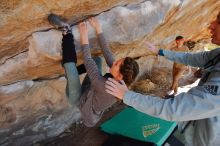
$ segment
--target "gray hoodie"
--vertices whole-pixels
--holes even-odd
[[[210,66],[206,68],[198,86],[192,88],[186,93],[181,93],[176,96],[172,99],[162,99],[158,97],[144,95],[130,91],[127,91],[123,99],[124,103],[131,106],[140,111],[156,117],[170,121],[175,121],[179,122],[179,130],[182,130],[184,124],[188,121],[194,120],[194,124],[188,127],[184,134],[186,139],[186,145],[193,146],[220,146],[219,138],[220,140],[220,75],[220,60],[218,63]],[[210,60],[220,54],[220,47],[211,51],[196,53],[187,53],[164,50],[163,51],[164,56],[168,59],[182,64],[189,65],[195,67],[199,67],[204,68],[207,63]],[[189,137],[189,130],[193,137]]]
[[[100,119],[104,111],[113,105],[117,100],[115,97],[110,94],[107,93],[104,88],[105,81],[107,80],[107,77],[101,75],[95,62],[92,58],[91,53],[89,47],[89,45],[84,45],[82,46],[83,54],[84,64],[91,83],[87,88],[82,94],[80,98],[81,107],[80,108],[82,115],[83,120],[85,125],[88,127],[96,126],[95,125]],[[108,66],[111,67],[114,61],[113,53],[111,52],[105,39],[103,33],[102,33],[98,35],[99,42],[105,59]]]

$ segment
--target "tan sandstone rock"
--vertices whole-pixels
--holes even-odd
[[[79,34],[75,23],[91,15],[95,15],[101,24],[107,40],[111,48],[118,58],[129,56],[137,58],[141,69],[141,74],[147,73],[150,80],[149,85],[149,91],[157,88],[156,84],[165,84],[171,81],[165,77],[170,75],[166,72],[172,68],[172,63],[162,57],[156,58],[152,53],[148,51],[145,44],[146,40],[152,42],[159,47],[169,49],[174,43],[174,38],[178,35],[182,35],[189,39],[197,41],[199,39],[208,39],[210,35],[206,28],[210,22],[214,19],[220,7],[220,1],[214,0],[171,0],[167,1],[155,0],[98,0],[79,0],[75,1],[69,0],[51,1],[41,0],[32,1],[22,0],[0,0],[0,7],[0,87],[0,145],[29,145],[37,141],[57,135],[72,124],[80,116],[78,109],[71,107],[68,103],[65,93],[66,80],[59,77],[64,75],[64,71],[61,65],[61,42],[62,36],[60,32],[54,29],[47,21],[47,15],[53,12],[66,18],[71,23],[78,54],[79,64],[82,63],[82,54],[80,53],[79,38]],[[92,55],[101,55],[100,48],[96,40],[94,31],[89,25],[89,36],[91,47]],[[160,68],[160,70],[152,70],[152,68]],[[161,72],[161,68],[166,68]]]

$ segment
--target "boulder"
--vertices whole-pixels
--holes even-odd
[[[48,1],[44,0],[29,1],[19,0],[0,0],[0,7],[0,92],[0,145],[30,145],[38,141],[58,135],[73,123],[80,118],[79,110],[69,104],[68,99],[65,94],[66,79],[64,77],[64,71],[61,62],[61,46],[62,34],[47,22],[47,18],[48,14],[53,13],[57,14],[65,18],[67,22],[71,24],[73,35],[74,33],[78,60],[78,64],[83,63],[82,59],[82,55],[79,43],[79,35],[77,27],[78,22],[92,16],[96,17],[100,23],[110,47],[116,56],[116,59],[128,56],[136,58],[141,68],[141,74],[151,71],[153,67],[171,69],[173,64],[162,57],[156,58],[152,53],[147,50],[145,42],[149,41],[153,43],[158,47],[168,49],[174,44],[174,40],[177,35],[182,35],[186,38],[195,41],[203,39],[207,41],[210,37],[207,27],[211,21],[215,18],[220,6],[220,1],[212,0],[171,0],[167,1],[155,0],[110,0],[106,1],[102,0],[98,1],[94,0],[82,0],[78,1],[64,0],[57,1],[53,0]],[[96,37],[94,30],[89,25],[89,38],[91,50],[93,56],[102,55]],[[159,84],[164,84],[166,81],[157,76],[151,76],[151,80]],[[150,83],[149,91],[154,88],[154,84]],[[160,74],[160,70],[156,72]]]

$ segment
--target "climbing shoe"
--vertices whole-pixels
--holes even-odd
[[[48,20],[50,24],[54,25],[57,29],[62,31],[63,33],[64,34],[71,33],[71,29],[70,25],[62,20],[58,15],[54,14],[49,14],[48,16]]]

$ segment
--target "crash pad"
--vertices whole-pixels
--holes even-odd
[[[128,107],[124,109],[119,113],[114,116],[109,120],[104,123],[100,126],[101,130],[107,133],[116,135],[120,135],[131,138],[137,140],[148,142],[151,142],[159,146],[160,146],[164,143],[174,130],[177,126],[176,122],[171,122],[156,118],[146,114],[138,111],[131,107]]]

